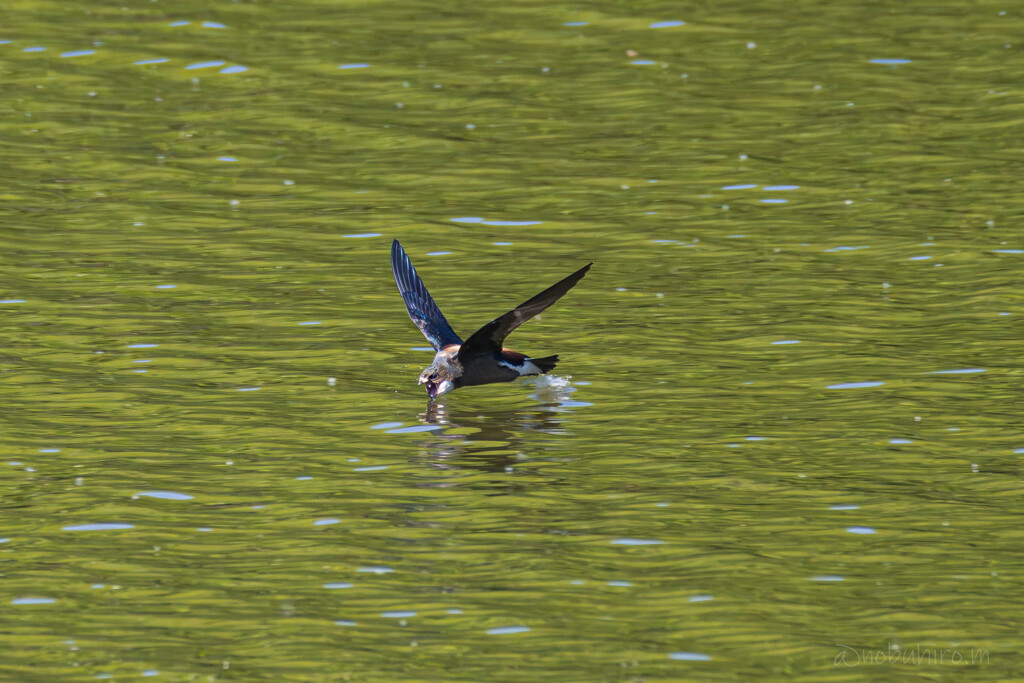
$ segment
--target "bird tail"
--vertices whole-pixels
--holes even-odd
[[[557,363],[559,359],[557,355],[553,355],[542,358],[531,358],[530,361],[535,365],[545,374],[551,371]]]

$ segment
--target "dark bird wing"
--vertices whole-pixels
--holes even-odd
[[[391,253],[391,264],[396,283],[404,301],[410,317],[433,347],[437,350],[449,344],[462,344],[461,340],[452,328],[422,282],[405,251],[396,238],[393,243]]]
[[[507,313],[491,321],[478,330],[461,346],[458,356],[461,361],[474,354],[496,352],[501,350],[504,339],[520,325],[545,310],[568,292],[585,275],[592,265],[590,263]]]

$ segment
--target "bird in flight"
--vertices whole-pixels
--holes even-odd
[[[590,263],[512,310],[484,325],[464,342],[454,331],[421,280],[397,238],[392,244],[391,261],[394,277],[411,319],[419,328],[436,352],[433,363],[420,374],[419,384],[425,384],[428,397],[433,400],[461,387],[511,381],[522,376],[550,373],[558,361],[558,355],[536,358],[502,347],[504,339],[521,324],[545,310],[568,292],[590,270]]]

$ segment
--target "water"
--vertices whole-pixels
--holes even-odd
[[[416,5],[234,4],[130,2],[80,12],[59,3],[22,3],[0,40],[5,77],[0,270],[0,384],[4,392],[0,489],[4,680],[180,679],[570,680],[841,679],[1018,675],[1020,468],[1021,201],[1013,130],[1019,97],[1015,50],[1024,22],[1000,4],[909,3],[890,13],[866,5],[666,7],[479,3],[445,15]],[[594,269],[567,297],[508,339],[514,350],[562,357],[554,379],[460,390],[431,406],[415,379],[431,357],[395,292],[387,251],[398,236],[457,331],[465,334],[593,259]],[[865,654],[931,650],[968,660],[866,664]]]

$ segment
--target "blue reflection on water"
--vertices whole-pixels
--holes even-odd
[[[924,373],[925,374],[973,374],[986,372],[987,370],[983,368],[964,368],[962,369],[954,369],[935,371]]]
[[[371,64],[365,63],[352,63],[348,64],[343,64],[338,66],[338,69],[354,69],[369,68]]]
[[[133,63],[136,65],[145,65],[165,63],[170,60],[167,58],[153,58],[149,59],[140,60]]]
[[[685,25],[686,22],[678,20],[668,20],[666,21],[661,21],[652,23],[649,27],[657,29],[660,28],[665,28],[676,27]]]
[[[492,635],[497,635],[514,634],[528,632],[532,629],[525,626],[506,626],[504,627],[499,627],[488,629],[485,633]]]
[[[135,525],[124,523],[89,523],[84,524],[64,526],[62,529],[66,531],[96,531],[132,529]]]
[[[891,58],[875,58],[869,60],[870,63],[888,65],[908,64],[913,61],[909,59]]]
[[[11,601],[11,605],[27,605],[48,604],[52,604],[56,602],[56,598],[36,597],[26,597],[22,598],[16,598]]]
[[[885,384],[885,382],[877,381],[863,381],[861,382],[854,382],[834,384],[826,387],[828,389],[844,389],[867,388],[881,386]]]
[[[437,430],[441,428],[439,425],[433,425],[430,424],[426,425],[418,425],[395,429],[390,429],[385,433],[392,434],[399,434],[416,433]]]
[[[186,66],[185,69],[188,70],[192,70],[217,67],[222,66],[226,63],[223,61],[213,60],[215,61],[210,61],[194,63]]]
[[[142,497],[148,497],[169,500],[190,500],[194,498],[192,495],[169,491],[145,491],[135,494],[135,496]]]
[[[693,652],[673,652],[669,654],[669,659],[684,661],[711,661],[711,656],[706,654]]]
[[[65,58],[84,56],[95,54],[96,50],[78,50],[76,51],[72,51],[66,52],[61,54],[60,57]]]

